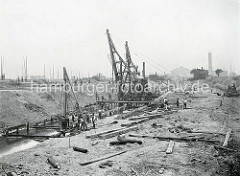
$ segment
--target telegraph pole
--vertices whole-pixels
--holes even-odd
[[[3,56],[1,56],[1,80],[5,79],[4,78],[3,73]]]
[[[54,64],[53,67],[53,71],[52,76],[53,74],[53,81],[54,79]]]
[[[45,78],[45,63],[44,65],[44,80]]]
[[[50,75],[49,80],[51,80],[51,68],[50,71]]]
[[[63,67],[63,73],[64,85],[64,89],[63,104],[63,115],[66,119],[67,104],[67,93],[66,88],[67,80],[66,69],[67,68]]]
[[[28,79],[27,74],[27,54],[26,57],[26,62],[25,67],[26,65],[25,72],[25,81],[27,81],[27,77]]]
[[[59,79],[59,69],[57,69],[57,79]]]

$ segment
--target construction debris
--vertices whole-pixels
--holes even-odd
[[[120,139],[122,140],[112,141],[111,140],[110,145],[124,145],[129,143],[133,143],[142,144],[142,141],[138,140],[130,139]]]
[[[107,134],[112,132],[127,129],[125,128],[116,128],[118,129],[109,130],[97,133],[96,133],[92,135],[87,135],[86,138],[91,138],[92,139],[100,137],[102,135]]]
[[[50,157],[46,160],[55,168],[60,169],[60,167],[59,163],[56,162],[53,158],[54,157]]]
[[[93,160],[85,162],[80,163],[81,166],[85,166],[91,164],[104,160],[117,156],[127,152],[128,151],[121,151],[123,152],[119,152],[115,154],[111,154],[111,155],[100,158]]]
[[[125,128],[123,129],[111,132],[106,134],[100,135],[99,136],[100,139],[106,139],[114,137],[119,135],[124,134],[131,131],[135,131],[139,129],[138,128],[137,126],[133,127]]]
[[[130,137],[134,137],[145,138],[150,138],[162,140],[169,140],[184,141],[197,141],[195,142],[199,141],[213,143],[219,143],[219,141],[215,140],[206,140],[197,138],[197,139],[189,137],[171,137],[155,136],[141,135],[137,135],[129,134]]]
[[[109,160],[109,161],[104,162],[99,164],[99,167],[102,168],[111,167],[113,164],[113,162]]]
[[[223,145],[223,147],[227,147],[228,146],[228,142],[232,131],[232,129],[229,129],[227,133],[226,134],[225,139]]]
[[[214,148],[217,149],[225,150],[231,152],[235,152],[236,150],[229,148],[218,145],[214,145]]]
[[[82,152],[83,153],[87,153],[89,151],[86,149],[74,146],[73,149],[75,151]]]
[[[171,154],[173,151],[174,143],[175,145],[174,141],[171,140],[169,143],[166,153],[167,154]]]

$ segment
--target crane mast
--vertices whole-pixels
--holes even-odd
[[[139,92],[140,91],[134,91],[136,90],[131,88],[136,88],[136,86],[140,84],[143,86],[145,86],[147,82],[147,80],[145,77],[145,70],[144,73],[144,78],[138,78],[137,75],[139,75],[138,68],[133,62],[132,60],[130,51],[129,46],[127,40],[125,43],[126,58],[125,62],[117,51],[115,46],[112,40],[108,28],[107,30],[107,35],[109,46],[112,65],[113,72],[115,76],[115,81],[119,87],[118,88],[118,100],[129,101],[138,101],[145,100],[146,98],[146,94],[143,90]]]
[[[107,30],[107,34],[109,46],[111,59],[113,70],[115,77],[115,82],[121,84],[123,83],[123,79],[125,70],[125,67],[126,63],[125,62],[120,55],[116,49],[114,44],[112,40],[110,35],[109,30]],[[116,56],[117,54],[117,58]]]
[[[130,50],[128,44],[127,40],[125,43],[126,57],[126,63],[127,67],[126,65],[127,70],[126,73],[125,80],[124,82],[129,84],[130,85],[136,78],[136,74],[138,74],[138,67],[135,65],[134,64],[131,58]]]
[[[65,91],[64,89],[63,104],[63,116],[66,117],[67,113],[67,101],[68,97],[67,93],[67,89],[66,85],[69,85],[75,101],[75,111],[79,112],[80,110],[79,104],[78,102],[72,86],[72,84],[70,80],[65,67],[63,67],[63,73],[64,85]]]

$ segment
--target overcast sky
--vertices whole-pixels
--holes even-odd
[[[46,74],[49,78],[50,70],[54,64],[56,77],[58,69],[61,75],[63,66],[66,67],[70,75],[90,76],[100,72],[109,76],[111,75],[111,66],[107,56],[109,52],[106,33],[106,29],[109,29],[114,43],[120,54],[124,58],[124,44],[126,40],[128,41],[133,60],[142,70],[142,62],[145,61],[147,73],[162,73],[181,66],[189,68],[198,68],[202,67],[207,68],[207,53],[212,51],[213,69],[220,68],[229,70],[231,64],[236,72],[240,73],[240,33],[239,0],[4,0],[0,0],[0,55],[5,57],[4,64],[4,71],[7,77],[15,78],[19,75],[22,75],[23,58],[27,53],[28,61],[28,73],[34,75],[43,75],[43,71],[44,63],[46,66]]]

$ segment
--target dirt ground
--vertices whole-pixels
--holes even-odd
[[[46,119],[50,119],[51,117],[62,113],[62,102],[63,97],[62,92],[58,91],[44,92],[37,92],[36,90],[29,88],[30,84],[25,85],[24,83],[18,83],[11,81],[6,80],[5,82],[0,82],[0,90],[19,90],[17,91],[0,91],[0,111],[1,109],[0,118],[0,134],[3,130],[3,129],[8,127],[26,123],[27,122],[33,123],[37,122],[41,122]],[[95,103],[95,96],[89,96],[88,94],[81,92],[76,92],[76,96],[79,101],[80,106],[82,107],[91,103]],[[71,103],[69,102],[69,103],[71,107]]]
[[[96,130],[86,131],[72,137],[58,138],[50,139],[40,143],[35,147],[30,149],[2,157],[1,160],[0,174],[13,171],[20,175],[79,175],[107,175],[105,176],[114,175],[134,175],[138,176],[143,175],[186,176],[193,176],[197,175],[208,176],[220,175],[224,176],[231,175],[239,175],[239,171],[240,160],[238,152],[231,152],[223,150],[215,150],[214,144],[201,141],[194,142],[180,141],[175,141],[174,149],[172,154],[166,154],[166,150],[170,141],[148,138],[136,138],[143,142],[141,145],[137,144],[130,144],[115,146],[110,146],[109,142],[117,139],[116,137],[108,139],[86,139],[85,136],[110,129],[119,128],[122,123],[130,122],[128,119],[121,120],[113,116],[98,121]],[[199,131],[221,133],[226,133],[230,127],[233,131],[231,137],[230,143],[228,147],[239,151],[240,135],[240,98],[230,98],[218,96],[214,93],[219,90],[214,90],[213,93],[207,93],[203,98],[188,98],[192,102],[187,105],[193,109],[180,109],[176,112],[172,113],[168,113],[156,119],[150,120],[138,125],[139,130],[128,132],[126,136],[130,134],[155,136],[178,137],[194,135],[183,131],[177,131],[181,126],[181,129],[192,129],[192,131]],[[126,150],[127,152],[104,161],[98,162],[85,166],[81,166],[80,163]],[[218,140],[217,145],[222,145],[226,135],[210,135],[201,133],[196,136],[202,136],[206,139],[211,140]],[[53,157],[60,165],[61,169],[54,169],[47,161],[47,157]],[[73,150],[72,146],[75,146],[88,149],[88,153],[81,153]],[[112,167],[100,168],[98,165],[106,161],[112,161]],[[151,126],[154,122],[158,126]],[[219,106],[222,99],[223,105]],[[114,121],[118,121],[118,123],[110,123]],[[69,146],[69,139],[70,141],[70,149]]]

